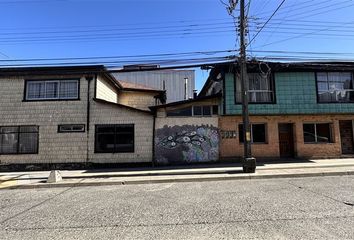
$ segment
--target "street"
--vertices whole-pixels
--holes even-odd
[[[203,182],[152,184],[92,187],[52,188],[21,190],[0,190],[0,239],[7,239],[199,239],[354,239],[354,176],[344,176],[340,177],[292,178],[284,178],[264,180],[246,180]]]

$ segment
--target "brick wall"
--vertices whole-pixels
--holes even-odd
[[[250,116],[250,123],[267,123],[267,144],[252,144],[252,152],[255,157],[279,157],[279,146],[278,123],[294,123],[294,142],[295,152],[297,156],[307,158],[316,158],[337,157],[341,156],[341,146],[339,128],[339,120],[354,120],[354,115],[286,115],[281,116]],[[236,131],[238,135],[234,138],[221,138],[220,155],[221,158],[234,157],[239,157],[243,156],[243,143],[239,143],[238,124],[242,124],[242,116],[219,116],[219,127],[221,131]],[[303,136],[303,123],[332,123],[333,143],[315,144],[304,143]]]

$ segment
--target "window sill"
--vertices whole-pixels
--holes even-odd
[[[23,102],[49,102],[64,101],[79,101],[82,99],[78,98],[74,98],[76,99],[43,99],[33,100],[29,100],[25,99],[21,101]]]
[[[305,145],[312,145],[325,144],[323,145],[332,144],[336,144],[333,142],[304,142]]]

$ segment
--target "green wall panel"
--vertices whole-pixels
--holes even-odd
[[[336,113],[354,113],[354,103],[332,103],[328,104],[317,103],[316,87],[315,72],[284,72],[280,73],[275,73],[275,82],[276,104],[249,104],[249,110],[250,114],[266,115],[269,114],[310,114],[315,113],[319,114]],[[225,98],[226,110],[225,114],[241,114],[242,108],[241,104],[235,104],[234,91],[234,79],[232,74],[225,74]]]

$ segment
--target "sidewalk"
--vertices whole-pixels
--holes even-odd
[[[246,174],[242,172],[242,166],[239,164],[212,164],[153,168],[129,168],[109,169],[87,170],[60,170],[63,180],[57,183],[46,183],[46,180],[49,175],[50,171],[14,172],[0,172],[0,189],[9,188],[23,188],[58,187],[91,186],[136,184],[176,182],[211,181],[243,179],[280,178],[305,177],[325,176],[354,175],[354,158],[349,158],[345,159],[327,159],[291,162],[258,162],[256,173],[250,174]]]

